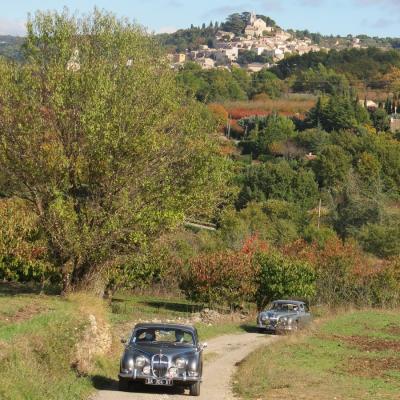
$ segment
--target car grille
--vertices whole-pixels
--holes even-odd
[[[168,371],[168,365],[169,365],[168,361],[168,357],[164,355],[157,355],[159,354],[152,356],[152,367],[153,375],[160,378],[165,377]]]
[[[276,327],[277,323],[277,320],[275,319],[268,319],[265,321],[265,325],[273,327]]]

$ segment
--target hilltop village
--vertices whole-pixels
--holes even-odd
[[[310,52],[329,51],[329,49],[320,46],[314,43],[311,38],[306,37],[299,39],[292,34],[276,26],[269,26],[264,19],[258,17],[255,13],[251,13],[249,19],[248,24],[240,34],[222,30],[218,30],[215,35],[215,41],[212,48],[205,44],[201,45],[195,50],[188,49],[184,52],[172,53],[168,54],[168,58],[173,68],[179,68],[185,63],[189,61],[197,63],[204,69],[210,69],[218,67],[226,68],[239,67],[247,69],[250,72],[257,72],[265,68],[269,68],[277,62],[285,58],[286,55],[297,54],[302,55]],[[240,56],[249,52],[256,56],[261,56],[262,62],[240,62]],[[352,45],[353,48],[361,48],[360,39],[354,38]]]

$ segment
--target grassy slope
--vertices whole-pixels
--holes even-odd
[[[21,294],[17,291],[13,293],[5,292],[3,284],[0,288],[0,398],[5,400],[48,399],[73,400],[86,398],[92,389],[90,378],[78,378],[75,372],[70,367],[73,359],[75,345],[84,327],[85,321],[77,311],[77,304],[73,301],[62,300],[56,297],[41,296],[31,293]]]
[[[301,399],[314,400],[335,399],[340,400],[361,399],[365,400],[388,399],[400,399],[400,317],[398,312],[376,311],[356,311],[337,316],[329,321],[320,324],[310,336],[288,337],[273,347],[268,347],[252,355],[241,364],[235,379],[235,391],[245,399]]]

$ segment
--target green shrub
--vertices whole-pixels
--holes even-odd
[[[400,224],[396,221],[398,223],[386,224],[388,225],[372,224],[366,224],[361,230],[358,236],[359,241],[365,250],[377,256],[386,258],[387,257],[396,256],[400,255]]]
[[[30,282],[32,281],[39,282],[43,285],[51,278],[56,279],[58,275],[54,267],[48,260],[48,251],[46,247],[46,242],[41,238],[37,215],[30,210],[26,202],[15,198],[0,199],[0,279],[9,281]]]
[[[256,299],[257,305],[260,309],[265,306],[268,302],[278,298],[292,297],[309,298],[314,297],[316,290],[316,277],[314,269],[308,262],[285,256],[277,252],[259,253],[255,256],[254,262],[259,271],[256,277]]]
[[[313,225],[308,225],[304,230],[303,235],[304,239],[309,243],[316,243],[322,249],[327,241],[336,237],[336,234],[334,230],[328,227],[322,227],[318,228],[317,226]]]
[[[388,263],[376,273],[369,276],[367,282],[369,293],[369,297],[371,301],[372,305],[382,307],[397,307],[400,303],[400,258],[397,258]]]

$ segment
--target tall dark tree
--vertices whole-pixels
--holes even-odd
[[[243,33],[247,23],[245,19],[243,18],[242,14],[236,13],[235,13],[228,16],[225,23],[222,25],[223,30],[234,33],[236,35],[240,35]]]

